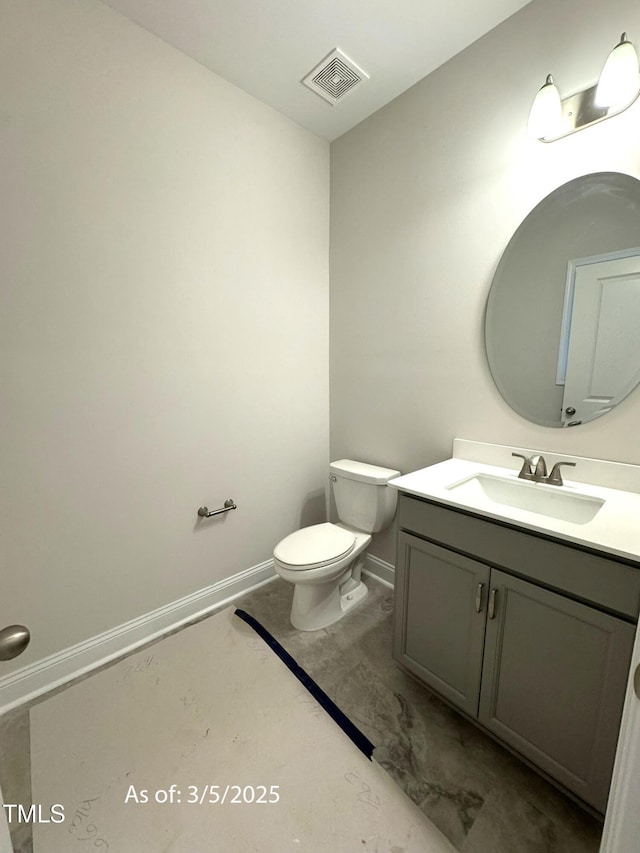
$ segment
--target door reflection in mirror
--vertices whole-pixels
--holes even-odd
[[[569,261],[558,363],[557,385],[564,385],[561,421],[562,427],[571,427],[594,419],[608,412],[633,390],[640,380],[640,247],[627,250]]]

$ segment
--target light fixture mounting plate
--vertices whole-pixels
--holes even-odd
[[[600,107],[596,105],[595,99],[597,84],[561,100],[562,116],[559,132],[551,136],[541,137],[542,142],[552,142],[618,114],[627,109],[637,98],[639,92],[630,102],[610,107]]]

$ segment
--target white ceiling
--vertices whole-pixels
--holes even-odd
[[[330,140],[337,138],[524,6],[529,0],[136,0],[102,0],[108,5],[223,77],[268,104],[306,128]],[[339,48],[371,77],[336,105],[329,104],[299,81],[335,47]]]

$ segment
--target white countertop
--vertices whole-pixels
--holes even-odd
[[[582,545],[620,557],[640,562],[640,493],[565,479],[562,487],[541,483],[533,484],[534,488],[590,496],[606,501],[593,519],[584,523],[570,522],[526,510],[493,503],[488,507],[485,501],[472,502],[469,498],[463,500],[447,487],[478,474],[487,474],[517,480],[520,460],[510,460],[511,465],[519,464],[517,469],[461,458],[453,458],[391,480],[389,485],[402,492],[455,508],[465,510],[487,518],[505,522],[533,531]],[[563,476],[574,469],[563,469]],[[563,457],[572,460],[580,457]]]

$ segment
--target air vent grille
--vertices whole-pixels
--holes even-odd
[[[337,47],[327,55],[302,81],[306,86],[332,104],[336,104],[339,100],[369,79],[368,75]]]

